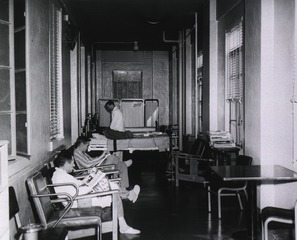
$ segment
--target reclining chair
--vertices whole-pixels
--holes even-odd
[[[40,172],[36,172],[27,179],[28,187],[40,221],[44,228],[50,228],[62,226],[67,228],[70,230],[84,229],[94,227],[96,227],[96,231],[97,239],[101,239],[101,233],[112,232],[113,236],[113,240],[117,240],[117,233],[118,229],[117,222],[116,194],[118,194],[118,190],[114,190],[105,192],[92,193],[78,196],[78,187],[74,184],[70,183],[60,184],[47,184],[45,179]],[[71,208],[75,200],[79,201],[85,199],[89,199],[93,197],[105,196],[110,194],[112,197],[112,208],[91,207],[77,208]],[[66,193],[55,193],[53,189],[56,186],[64,186],[66,185],[72,185],[76,190],[76,194],[72,196]],[[67,205],[62,209],[55,204],[63,202],[67,201]]]

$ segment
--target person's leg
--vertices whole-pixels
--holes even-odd
[[[120,161],[120,159],[114,155],[109,155],[111,156],[108,156],[105,162],[105,164],[115,164],[116,168],[119,172],[119,174],[121,178],[121,186],[122,188],[126,188],[129,187],[129,183],[128,170],[127,166],[124,162]]]
[[[124,213],[122,200],[120,196],[118,196],[117,199],[117,209],[118,213],[119,229],[121,233],[126,234],[139,234],[140,232],[140,230],[135,229],[129,226],[126,221],[124,217]]]
[[[122,199],[128,199],[134,203],[135,203],[138,198],[140,191],[140,187],[139,185],[135,185],[133,189],[129,191],[121,187],[119,189],[119,194]]]

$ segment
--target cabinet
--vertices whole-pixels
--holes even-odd
[[[4,240],[9,239],[9,212],[8,191],[8,141],[4,141],[0,140],[0,207],[1,211],[0,224],[0,240]]]

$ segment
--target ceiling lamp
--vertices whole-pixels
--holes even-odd
[[[148,21],[146,22],[152,25],[155,25],[160,23],[160,21]]]

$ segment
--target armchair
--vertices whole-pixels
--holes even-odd
[[[297,230],[296,232],[297,226],[296,220],[297,208],[297,202],[296,200],[294,207],[294,209],[286,209],[274,207],[266,207],[262,210],[261,214],[262,218],[262,239],[264,240],[268,240],[268,224],[271,222],[277,222],[289,224],[294,224],[295,232],[295,239],[297,239]]]
[[[97,239],[101,239],[101,233],[108,232],[113,232],[113,240],[117,239],[117,210],[114,203],[116,202],[115,198],[118,191],[116,190],[112,191],[88,194],[78,196],[78,187],[74,184],[70,183],[60,184],[47,184],[45,179],[39,171],[30,176],[27,180],[28,187],[39,218],[44,228],[52,228],[62,226],[67,228],[70,230],[84,229],[94,227],[96,227],[96,231]],[[84,199],[100,196],[107,195],[107,194],[111,195],[113,203],[111,209],[107,210],[100,207],[89,207],[71,208],[75,200],[80,201]],[[53,189],[56,186],[61,186],[63,185],[72,185],[76,190],[76,194],[72,196],[66,193],[55,193]],[[57,209],[53,204],[62,201],[67,202],[66,206],[61,209]]]
[[[114,240],[117,239],[117,209],[116,204],[112,204],[111,209],[108,207],[100,210],[100,216],[102,220],[102,233],[112,232],[113,238]],[[76,196],[73,200],[77,200],[77,204],[79,208],[87,208],[91,206],[91,197],[97,197],[102,196],[111,195],[112,199],[112,203],[116,203],[117,202],[116,198],[116,194],[119,194],[117,189],[113,191],[108,191],[104,192],[92,193]],[[103,165],[96,168],[104,172],[109,179],[110,182],[115,182],[119,183],[120,181],[119,174],[117,170],[108,170],[110,169],[114,169],[114,165]],[[54,186],[58,186],[52,184],[52,177],[55,170],[54,168],[48,168],[44,170],[43,169],[42,174],[46,181],[48,189],[51,193],[55,193]],[[74,171],[74,177],[78,179],[82,179],[86,177],[92,168],[88,168],[84,169],[79,169]],[[57,201],[55,196],[53,201],[52,199],[53,206],[56,208],[60,208],[62,204],[61,201]],[[73,186],[76,188],[77,190],[77,186]],[[72,185],[74,184],[69,184]]]
[[[206,142],[202,139],[197,139],[194,143],[192,148],[191,153],[173,152],[173,157],[175,160],[175,171],[176,187],[180,186],[179,185],[179,181],[181,180],[194,182],[203,183],[206,181],[206,176],[210,165],[214,160],[205,158],[204,155],[206,148]]]

